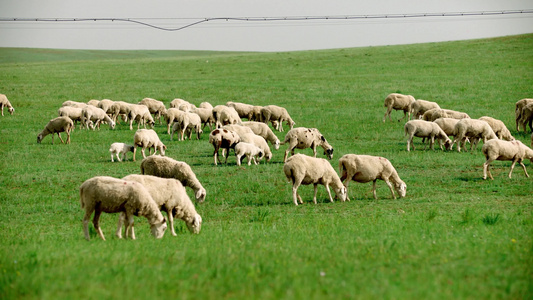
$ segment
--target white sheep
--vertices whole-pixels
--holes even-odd
[[[114,112],[112,118],[118,125],[119,121],[118,116],[121,115],[124,121],[127,122],[128,120],[127,115],[128,117],[129,111],[130,113],[132,103],[130,103],[122,101],[114,101],[114,102],[110,110]]]
[[[523,159],[528,159],[533,163],[533,150],[525,145],[520,140],[506,141],[497,139],[493,139],[486,142],[482,147],[482,151],[487,161],[483,165],[483,179],[487,179],[487,172],[491,179],[493,178],[489,168],[491,162],[495,160],[508,161],[512,161],[511,169],[508,176],[511,178],[512,172],[516,163],[519,163],[523,167],[526,177],[529,177],[525,166],[523,163]]]
[[[207,124],[209,126],[209,130],[212,131],[215,120],[213,114],[213,110],[212,108],[204,107],[200,107],[192,110],[190,112],[195,113],[200,117],[202,125],[203,125],[202,130],[206,128],[205,127]]]
[[[297,127],[292,129],[287,133],[283,142],[280,143],[283,144],[289,143],[289,145],[285,152],[283,162],[286,162],[289,151],[293,156],[295,148],[299,149],[312,148],[315,158],[317,154],[316,148],[319,146],[324,149],[324,153],[328,159],[333,159],[333,148],[319,131],[318,129],[314,128]]]
[[[140,125],[143,125],[145,129],[147,124],[152,128],[154,127],[155,123],[153,118],[147,106],[142,104],[130,104],[130,108],[128,114],[127,112],[127,116],[129,120],[130,130],[134,130],[132,125],[134,121],[137,121],[138,125],[138,130],[140,127]]]
[[[123,212],[127,221],[126,232],[126,236],[135,239],[135,235],[133,226],[134,222],[134,215],[145,217],[150,225],[152,235],[157,238],[162,238],[167,227],[166,221],[152,197],[142,184],[135,182],[127,181],[105,176],[98,176],[86,180],[80,187],[80,198],[81,208],[86,210],[83,220],[83,228],[86,240],[90,240],[88,226],[89,219],[94,211],[93,225],[101,239],[105,241],[105,238],[99,224],[99,219],[102,212],[109,213],[119,213]]]
[[[448,150],[452,144],[452,143],[447,134],[443,131],[439,125],[433,122],[426,121],[422,120],[411,120],[406,122],[404,126],[404,133],[407,137],[407,151],[410,151],[411,143],[415,151],[415,146],[412,142],[414,136],[419,137],[426,138],[430,138],[430,148],[434,151],[434,145],[435,139],[438,139],[441,149],[443,149],[443,143]]]
[[[334,191],[339,199],[344,202],[347,198],[347,189],[342,183],[338,175],[329,162],[325,159],[312,157],[301,154],[295,154],[286,161],[283,168],[285,175],[289,181],[293,183],[292,191],[294,204],[298,206],[298,200],[302,205],[303,203],[302,199],[298,193],[298,189],[301,184],[305,185],[314,184],[314,194],[313,201],[316,205],[317,184],[321,184],[325,186],[329,196],[330,202],[333,202],[329,186],[333,187]]]
[[[477,145],[480,139],[483,139],[484,144],[487,140],[496,139],[498,138],[488,123],[484,121],[475,119],[462,119],[455,126],[457,134],[454,138],[454,143],[457,142],[457,149],[459,153],[462,147],[464,148],[465,143],[467,138],[469,138],[471,142],[470,150],[473,151],[477,149]]]
[[[167,124],[167,132],[170,136],[171,132],[171,128],[174,122],[177,122],[182,121],[185,115],[185,112],[180,110],[177,108],[170,108],[164,113],[164,117]]]
[[[249,127],[255,134],[261,136],[266,140],[272,144],[276,150],[279,149],[280,145],[280,141],[278,138],[270,128],[267,124],[260,122],[253,121],[249,121],[247,122],[242,122],[243,126]]]
[[[39,134],[37,137],[37,142],[40,144],[44,137],[52,133],[52,145],[54,142],[54,133],[56,133],[60,139],[63,144],[64,142],[60,135],[60,132],[64,132],[67,134],[67,138],[66,143],[69,144],[70,142],[70,135],[74,125],[73,121],[68,117],[64,116],[62,117],[58,117],[53,119],[49,121],[45,127]]]
[[[339,165],[341,176],[341,180],[347,188],[351,180],[362,183],[373,182],[373,186],[372,190],[374,198],[377,200],[376,189],[376,181],[379,179],[385,181],[391,192],[393,198],[396,199],[394,188],[400,197],[405,197],[407,187],[404,181],[401,180],[396,170],[388,159],[376,156],[364,155],[346,154],[339,159]],[[349,200],[348,195],[347,198]]]
[[[226,125],[221,128],[226,129],[234,132],[238,134],[241,142],[250,143],[260,148],[263,152],[267,162],[271,161],[272,153],[265,139],[261,136],[255,134],[250,127],[234,124],[236,125]],[[226,156],[225,155],[225,149],[223,149],[222,157]],[[261,123],[265,126],[266,124]]]
[[[74,124],[80,122],[80,129],[82,128],[82,124],[83,110],[82,108],[71,106],[63,106],[58,109],[58,116],[66,116],[73,120]]]
[[[459,120],[460,119],[448,118],[439,118],[433,121],[433,122],[437,124],[445,132],[448,137],[455,137],[457,134],[455,127],[455,126]],[[449,150],[453,150],[453,142],[450,146]],[[423,138],[423,143],[425,139],[426,138]]]
[[[173,125],[171,133],[171,141],[175,132],[178,131],[180,134],[179,140],[184,140],[186,132],[188,132],[187,137],[191,139],[193,128],[197,135],[197,139],[199,140],[201,135],[203,132],[201,128],[201,120],[200,116],[195,113],[185,112],[182,118],[178,118],[178,119]]]
[[[203,102],[197,107],[200,108],[206,108],[212,110],[213,108],[212,104],[208,102]]]
[[[254,106],[252,105],[243,103],[228,101],[226,104],[226,106],[234,108],[238,114],[240,118],[246,118],[249,120],[252,118]]]
[[[182,111],[190,111],[196,107],[195,105],[187,101],[182,99],[176,98],[170,102],[170,108],[175,108],[180,109],[181,106],[183,106]]]
[[[111,129],[115,129],[115,123],[112,118],[107,115],[104,110],[94,106],[88,105],[82,109],[82,125],[88,129],[90,127],[91,123],[95,125],[91,127],[94,131],[95,127],[100,128],[100,124],[104,122],[108,123]]]
[[[82,108],[86,107],[89,104],[81,102],[80,102],[69,100],[62,102],[62,106],[72,106]]]
[[[138,147],[143,148],[141,150],[143,158],[146,158],[145,149],[148,148],[150,155],[152,147],[154,150],[154,156],[159,149],[161,155],[165,156],[165,151],[167,148],[161,141],[155,131],[151,129],[140,129],[136,131],[134,138],[134,145],[135,147],[133,153],[133,161],[136,161],[136,152]]]
[[[410,95],[405,95],[397,93],[391,93],[385,98],[384,105],[387,109],[383,119],[385,123],[387,116],[391,122],[392,120],[390,115],[393,110],[401,110],[404,112],[404,116],[398,121],[402,120],[407,116],[408,121],[411,115],[412,105],[415,101],[414,97]]]
[[[263,108],[263,106],[256,106],[254,105],[250,114],[248,118],[251,121],[256,121],[260,122],[261,120],[261,111]],[[275,123],[277,127],[277,121],[274,121],[273,123],[273,127]]]
[[[112,143],[109,150],[111,153],[111,161],[114,162],[114,157],[115,155],[117,159],[120,163],[123,160],[127,160],[127,152],[133,152],[134,150],[134,146],[128,144],[122,143]],[[122,159],[120,158],[120,154],[122,155]]]
[[[7,107],[8,111],[11,115],[13,115],[15,110],[5,94],[0,94],[0,105],[1,115],[4,116],[4,107]]]
[[[469,118],[471,117],[467,114],[463,112],[456,111],[447,109],[436,109],[434,110],[429,110],[432,112],[428,119],[428,121],[433,121],[439,118],[449,118],[462,119]],[[425,119],[425,113],[424,115],[423,119],[424,117]]]
[[[519,131],[520,131],[519,125],[521,125],[522,113],[522,108],[531,103],[533,103],[533,99],[526,98],[520,100],[515,103],[515,114],[516,130]],[[523,127],[525,131],[526,130],[525,125]]]
[[[214,154],[213,154],[215,166],[220,161],[218,152],[220,148],[225,149],[227,154],[225,159],[225,163],[227,163],[227,158],[229,157],[229,153],[230,149],[234,149],[236,144],[240,142],[240,136],[236,133],[232,131],[225,129],[215,129],[210,133],[209,138],[209,143],[213,145],[214,149]]]
[[[254,164],[257,165],[257,161],[260,161],[264,156],[264,152],[258,147],[253,144],[244,142],[239,142],[235,147],[235,153],[237,161],[237,165],[241,166],[241,161],[244,156],[246,156],[248,160],[248,165],[251,165],[251,161],[253,160]]]
[[[213,110],[213,114],[215,118],[215,122],[216,128],[219,128],[225,125],[230,124],[235,124],[242,125],[242,122],[236,110],[232,107],[225,106],[221,105],[217,105]]]
[[[162,114],[166,111],[166,108],[163,102],[152,98],[143,98],[139,103],[139,104],[144,105],[148,108],[150,113],[154,115],[154,119],[157,120],[158,118],[160,124],[162,123],[161,118]]]
[[[177,236],[174,226],[174,217],[183,220],[186,224],[190,232],[198,235],[201,229],[202,218],[197,212],[194,205],[187,194],[183,185],[177,179],[170,179],[147,175],[141,175],[133,174],[122,178],[124,180],[137,182],[143,185],[149,193],[161,211],[166,211],[168,220],[168,226],[170,226],[172,235]],[[121,234],[122,222],[123,218],[120,218],[116,233]]]
[[[411,112],[413,115],[414,119],[420,119],[426,111],[430,110],[431,109],[440,109],[440,106],[435,102],[424,100],[420,99],[416,100],[412,103]]]
[[[520,122],[523,128],[525,133],[527,133],[527,128],[527,124],[532,132],[533,132],[533,125],[532,127],[533,119],[533,102],[526,105],[521,109]]]
[[[268,122],[272,122],[273,126],[276,124],[276,129],[281,132],[285,130],[283,130],[282,122],[284,122],[284,120],[291,129],[294,127],[295,123],[290,116],[286,109],[282,107],[274,105],[266,105],[261,110],[261,122],[268,124]]]
[[[183,186],[187,186],[193,190],[197,201],[203,203],[206,197],[206,191],[188,164],[184,162],[178,161],[168,157],[163,157],[158,155],[153,155],[142,160],[140,168],[141,174],[157,176],[164,178],[172,178],[181,182]]]
[[[92,99],[93,100],[89,100],[87,103],[88,105],[92,105],[93,106],[98,107],[100,100]]]
[[[494,132],[499,139],[503,139],[509,141],[516,139],[513,137],[508,129],[502,121],[491,117],[485,116],[479,118],[479,120],[481,120],[487,122]]]
[[[103,110],[109,115],[112,117],[114,113],[115,112],[111,112],[111,108],[113,107],[114,101],[107,99],[102,99],[98,104],[98,106],[97,107],[102,109]]]

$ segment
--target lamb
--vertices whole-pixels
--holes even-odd
[[[280,145],[280,141],[267,124],[260,122],[253,121],[249,121],[247,122],[243,122],[243,125],[250,128],[255,134],[261,136],[266,140],[272,144],[276,150],[279,149]]]
[[[471,119],[462,119],[456,124],[455,128],[457,135],[454,139],[454,144],[457,140],[457,149],[459,153],[461,150],[461,146],[464,147],[467,136],[472,141],[470,149],[472,151],[476,149],[480,138],[482,138],[484,143],[489,140],[498,138],[487,122],[481,120]]]
[[[137,182],[143,185],[149,193],[161,211],[167,212],[168,224],[171,229],[171,235],[177,236],[174,226],[174,216],[182,220],[186,223],[187,227],[191,233],[196,234],[200,233],[202,218],[197,212],[194,205],[188,196],[183,185],[177,180],[164,178],[148,175],[139,175],[134,174],[121,178],[124,180]],[[121,217],[117,229],[117,234],[121,234],[122,221]]]
[[[479,118],[479,120],[483,120],[483,121],[487,122],[499,139],[504,139],[508,141],[514,140],[514,137],[513,137],[508,129],[502,121],[491,117],[485,116]]]
[[[433,110],[429,110],[433,113],[428,117],[428,121],[433,121],[439,118],[450,118],[461,119],[470,118],[469,115],[463,112],[456,111],[447,109],[437,109]],[[425,115],[424,113],[424,117],[425,119]]]
[[[201,125],[201,117],[194,113],[185,112],[182,118],[178,118],[178,121],[174,123],[173,128],[171,134],[171,141],[173,138],[174,132],[178,131],[180,132],[180,136],[179,140],[184,140],[185,132],[188,131],[188,138],[191,139],[192,133],[193,128],[197,135],[197,139],[199,140],[202,132]]]
[[[124,213],[127,221],[126,232],[126,237],[130,236],[135,239],[133,224],[134,222],[134,215],[146,217],[150,225],[152,235],[157,238],[162,238],[167,227],[166,221],[152,197],[142,184],[135,182],[123,180],[105,176],[96,176],[85,181],[80,187],[80,198],[81,208],[86,210],[83,220],[83,228],[86,240],[90,241],[88,226],[89,219],[94,211],[93,225],[100,238],[105,241],[105,238],[99,224],[99,219],[102,212],[111,213]]]
[[[215,120],[213,116],[213,108],[199,107],[200,108],[195,108],[190,112],[195,113],[200,117],[202,125],[203,125],[202,130],[206,128],[204,126],[209,125],[210,132],[211,131],[214,124],[215,124]]]
[[[292,191],[294,204],[298,206],[298,200],[302,205],[303,203],[302,199],[298,193],[298,187],[303,184],[304,185],[314,184],[314,194],[313,201],[316,205],[317,184],[321,184],[325,186],[329,196],[330,202],[333,202],[329,186],[333,187],[334,191],[339,199],[344,202],[347,198],[347,189],[342,183],[339,177],[329,162],[325,159],[312,157],[301,154],[295,154],[286,161],[283,168],[285,175],[289,181],[293,183]]]
[[[519,125],[523,124],[521,123],[522,115],[522,108],[531,103],[533,103],[533,99],[524,98],[526,99],[522,99],[516,102],[515,107],[515,112],[516,130],[520,132]],[[525,125],[523,125],[524,130],[526,130]]]
[[[486,180],[488,174],[493,181],[493,177],[489,168],[491,162],[495,160],[508,161],[512,161],[511,169],[508,176],[511,177],[514,167],[517,162],[523,167],[526,177],[529,177],[525,166],[523,163],[523,159],[528,159],[533,163],[533,150],[525,145],[520,140],[506,141],[497,139],[493,139],[486,142],[482,147],[482,151],[487,161],[483,165],[483,179]]]
[[[396,199],[394,188],[401,198],[405,197],[407,187],[404,181],[401,180],[396,170],[388,159],[376,156],[364,155],[346,154],[339,159],[339,165],[341,176],[341,181],[345,183],[346,189],[351,180],[358,182],[365,183],[373,181],[373,186],[372,190],[374,198],[377,200],[376,189],[376,181],[379,179],[384,180],[391,192],[393,198]],[[348,195],[347,198],[349,200]]]
[[[80,121],[80,130],[82,127],[82,118],[83,112],[82,108],[75,107],[71,106],[63,106],[58,109],[58,116],[66,116],[73,120],[74,124],[75,124]]]
[[[170,108],[165,112],[164,117],[167,124],[167,132],[169,135],[171,134],[170,130],[173,123],[179,121],[183,120],[184,116],[185,116],[185,112],[180,110],[176,108]]]
[[[7,107],[8,111],[11,115],[13,115],[15,110],[5,94],[0,94],[0,105],[1,115],[4,116],[4,107]]]
[[[239,134],[241,141],[242,142],[250,143],[260,148],[263,152],[267,162],[269,162],[273,156],[268,144],[264,138],[260,136],[253,133],[249,133],[245,134],[242,134],[244,135]],[[236,125],[237,127],[240,125]]]
[[[227,101],[226,106],[234,108],[235,110],[238,114],[240,118],[247,118],[249,121],[252,117],[254,106],[249,104]]]
[[[446,133],[436,123],[422,120],[409,120],[404,126],[404,132],[407,137],[407,151],[410,151],[411,146],[412,142],[414,136],[419,137],[426,138],[430,138],[430,148],[434,151],[434,147],[435,137],[439,140],[440,147],[443,148],[443,144],[449,149],[452,143]],[[414,144],[413,145],[413,150],[416,150]]]
[[[92,121],[93,125],[92,129],[94,130],[95,125],[100,130],[100,124],[103,122],[107,122],[112,130],[115,128],[115,123],[105,112],[105,111],[97,107],[88,105],[82,109],[82,125],[88,129]]]
[[[153,114],[155,119],[159,119],[159,124],[163,123],[162,122],[161,120],[161,116],[166,110],[166,108],[163,102],[152,98],[145,98],[139,102],[139,104],[144,105],[148,108],[150,113]]]
[[[180,181],[182,185],[191,188],[194,192],[196,200],[200,203],[204,202],[206,195],[206,190],[199,181],[189,165],[185,162],[177,161],[171,158],[154,155],[143,159],[140,168],[141,174],[157,176],[164,178],[172,178]]]
[[[134,120],[138,122],[138,130],[139,128],[142,123],[146,129],[146,124],[151,125],[152,129],[155,124],[154,120],[152,117],[148,107],[144,105],[140,104],[130,104],[129,113],[128,111],[127,116],[129,120],[130,130],[134,130],[133,129],[132,125]]]
[[[285,108],[279,106],[273,105],[266,105],[261,110],[261,122],[268,124],[268,122],[277,122],[276,129],[282,133],[283,129],[282,122],[285,121],[292,130],[295,124],[295,123],[290,116]]]
[[[404,116],[398,121],[402,120],[407,116],[408,121],[410,118],[413,103],[415,102],[415,98],[410,95],[406,95],[395,93],[391,93],[385,98],[384,105],[387,109],[383,119],[385,123],[387,116],[391,122],[392,120],[390,115],[392,110],[401,110],[404,112]]]
[[[111,153],[111,161],[114,162],[114,155],[116,155],[117,160],[120,162],[127,159],[126,155],[128,151],[129,152],[134,152],[134,146],[123,143],[112,143],[109,150]],[[119,155],[119,154],[122,154],[122,160]]]
[[[527,129],[526,125],[528,125],[531,131],[533,132],[533,128],[532,124],[533,122],[533,102],[532,102],[523,107],[521,110],[520,122],[523,128],[525,133],[527,133]]]
[[[70,134],[74,126],[73,121],[68,117],[64,116],[62,117],[58,117],[51,120],[48,123],[45,127],[37,137],[37,142],[40,144],[44,137],[52,133],[52,145],[54,142],[54,133],[56,133],[60,139],[63,144],[64,142],[60,135],[60,132],[65,132],[67,135],[67,139],[66,143],[69,144],[70,142]]]
[[[241,119],[240,118],[236,110],[232,107],[223,106],[219,105],[220,106],[216,106],[213,110],[213,114],[215,118],[216,126],[216,128],[220,128],[224,125],[231,124],[235,124],[242,125]]]
[[[149,148],[149,153],[151,153],[151,148],[154,148],[154,156],[159,150],[164,157],[165,151],[167,148],[161,141],[155,131],[151,129],[140,129],[136,131],[134,138],[134,145],[135,147],[133,153],[133,161],[136,161],[136,152],[138,147],[143,148],[141,150],[143,158],[146,158],[145,151],[146,148]]]
[[[239,142],[235,147],[235,153],[237,161],[237,165],[241,166],[241,161],[243,157],[243,156],[247,156],[248,160],[248,165],[251,165],[251,161],[253,160],[255,165],[258,165],[257,161],[261,160],[264,156],[264,152],[258,147],[253,144],[244,142]]]
[[[324,149],[324,153],[328,159],[332,159],[334,150],[333,148],[319,131],[318,129],[314,128],[297,127],[290,130],[286,135],[284,140],[281,144],[289,143],[289,146],[285,152],[283,162],[286,162],[289,151],[293,156],[295,148],[299,149],[312,148],[315,158],[317,154],[316,147],[320,146]]]
[[[435,102],[425,100],[417,99],[419,100],[414,100],[416,101],[412,103],[411,111],[412,115],[413,113],[414,119],[420,119],[426,111],[430,110],[431,109],[440,109],[440,106]]]
[[[232,131],[225,129],[215,129],[210,133],[209,138],[209,143],[214,146],[214,162],[217,166],[217,161],[220,162],[218,152],[221,147],[226,150],[227,155],[225,159],[225,163],[227,163],[227,157],[228,159],[230,149],[234,149],[236,144],[240,142],[240,136],[236,133]]]

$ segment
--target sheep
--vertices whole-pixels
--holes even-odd
[[[433,121],[433,122],[437,124],[445,132],[448,137],[454,137],[458,134],[457,133],[455,129],[455,125],[459,122],[459,119],[449,118],[439,118]],[[450,146],[449,150],[452,150],[453,146],[453,142]],[[426,138],[423,138],[423,143],[425,139]]]
[[[161,116],[166,110],[166,108],[163,102],[152,98],[143,98],[139,103],[139,104],[144,105],[148,108],[150,113],[153,114],[155,119],[159,119],[159,124],[163,123],[162,122],[161,120]]]
[[[391,122],[392,120],[390,115],[392,110],[401,110],[404,112],[404,116],[398,121],[402,120],[407,116],[408,121],[410,118],[413,103],[415,102],[415,98],[410,95],[405,95],[397,93],[391,93],[385,98],[384,105],[387,109],[383,119],[385,123],[387,116]]]
[[[452,143],[446,133],[436,123],[422,120],[411,120],[406,122],[404,126],[404,133],[407,137],[407,151],[410,151],[411,146],[412,142],[414,136],[419,137],[426,138],[430,138],[430,148],[434,151],[434,147],[435,137],[439,140],[440,147],[443,148],[443,143],[448,149]],[[414,144],[413,145],[413,150],[416,150]]]
[[[130,104],[129,111],[128,110],[127,116],[129,120],[130,130],[133,130],[133,121],[137,121],[138,123],[138,130],[141,124],[146,128],[146,124],[151,125],[152,129],[155,124],[154,120],[152,117],[148,107],[142,104]]]
[[[480,138],[482,138],[484,143],[488,140],[497,139],[496,135],[490,126],[487,122],[481,120],[471,119],[462,119],[456,124],[455,129],[457,133],[454,139],[454,144],[457,140],[457,149],[459,153],[461,150],[461,145],[464,149],[465,142],[467,137],[471,139],[471,145],[470,150],[473,151],[476,149]]]
[[[42,131],[41,131],[37,137],[37,143],[41,143],[44,137],[52,133],[52,145],[54,142],[54,133],[56,133],[60,139],[63,144],[64,142],[60,135],[60,132],[65,132],[67,135],[67,139],[66,144],[70,144],[70,134],[74,126],[73,121],[69,117],[64,116],[51,119]]]
[[[393,199],[396,199],[394,188],[401,198],[405,197],[407,187],[404,181],[401,180],[396,170],[388,159],[376,156],[364,155],[346,154],[339,159],[339,165],[341,176],[341,181],[345,183],[346,189],[351,180],[362,183],[373,181],[373,186],[372,190],[374,198],[377,200],[376,189],[376,181],[379,179],[384,180],[391,192]],[[347,199],[349,200],[348,194]]]
[[[237,112],[233,107],[230,107],[219,105],[213,109],[213,114],[215,118],[215,122],[216,128],[220,128],[224,125],[231,124],[235,124],[242,125],[242,122]]]
[[[280,141],[267,124],[260,122],[253,121],[249,121],[247,122],[243,122],[243,126],[249,127],[255,134],[261,136],[266,140],[271,143],[274,147],[274,149],[278,150],[280,146]]]
[[[142,160],[140,168],[141,174],[157,176],[164,178],[172,178],[180,181],[182,185],[191,188],[194,192],[196,200],[200,203],[204,202],[206,195],[206,191],[188,164],[184,162],[178,161],[168,157],[163,157],[158,155],[153,155]]]
[[[82,127],[82,121],[83,109],[81,108],[70,106],[63,106],[58,109],[58,116],[66,116],[73,120],[74,124],[75,124],[80,121],[80,130]]]
[[[285,121],[292,130],[295,124],[295,123],[290,116],[285,108],[279,106],[273,105],[266,105],[261,110],[261,117],[260,121],[268,125],[268,122],[272,122],[274,127],[274,122],[277,122],[276,129],[280,132],[284,131],[283,129],[282,122]]]
[[[237,161],[237,165],[241,166],[241,160],[243,156],[247,156],[248,160],[248,165],[251,165],[251,161],[253,160],[255,165],[258,165],[257,161],[261,160],[264,156],[264,152],[258,147],[253,144],[244,142],[241,142],[236,145],[234,149]]]
[[[180,106],[185,105],[183,111],[189,111],[195,108],[196,106],[187,101],[182,99],[176,98],[170,102],[170,108],[175,108],[180,109]]]
[[[526,125],[528,125],[531,131],[533,132],[533,125],[532,127],[533,119],[533,102],[524,106],[521,110],[520,122],[523,128],[525,133],[527,133],[527,129]]]
[[[88,104],[81,102],[80,102],[69,100],[62,102],[62,106],[72,106],[82,108],[86,107]]]
[[[526,98],[520,100],[515,103],[515,115],[516,129],[519,133],[519,130],[520,132],[519,125],[523,124],[521,123],[522,115],[522,108],[531,103],[533,103],[533,99],[530,99]],[[525,129],[525,125],[523,125],[524,131]]]
[[[482,147],[482,151],[487,161],[483,165],[483,179],[486,180],[488,174],[493,181],[493,177],[489,168],[491,162],[495,160],[508,161],[512,161],[511,168],[508,177],[511,178],[514,167],[517,162],[523,167],[526,177],[529,177],[525,166],[523,163],[523,159],[528,159],[533,163],[533,150],[525,145],[520,140],[506,141],[497,139],[493,139],[486,142]]]
[[[215,165],[217,165],[217,161],[220,162],[218,152],[221,147],[226,150],[227,155],[225,159],[225,163],[227,163],[227,157],[228,159],[230,149],[234,149],[236,144],[240,142],[240,136],[236,133],[232,131],[225,129],[215,129],[210,133],[209,138],[209,143],[214,146],[214,152],[213,156]]]
[[[416,100],[412,103],[411,112],[413,115],[414,119],[420,119],[426,111],[430,110],[431,109],[440,109],[440,106],[435,102],[424,100],[420,99]]]
[[[114,162],[114,155],[116,155],[117,160],[120,162],[127,159],[126,155],[128,151],[129,152],[133,152],[134,150],[134,146],[128,144],[122,143],[112,143],[109,150],[111,153],[111,161]],[[119,155],[119,154],[122,154],[122,160]]]
[[[138,147],[143,148],[141,150],[143,158],[146,158],[145,151],[146,148],[149,148],[149,153],[151,153],[151,148],[154,148],[154,156],[157,152],[159,148],[161,155],[165,156],[165,151],[167,148],[161,141],[155,131],[151,129],[140,129],[135,132],[134,138],[134,145],[135,147],[133,153],[133,161],[136,161],[136,152]]]
[[[99,224],[99,219],[102,212],[111,213],[118,213],[123,212],[127,221],[126,232],[126,236],[135,239],[133,224],[134,222],[134,215],[145,217],[150,225],[152,235],[157,238],[162,238],[167,227],[166,220],[161,213],[157,205],[149,193],[143,185],[136,182],[128,181],[106,176],[96,176],[85,181],[80,187],[80,198],[81,208],[86,210],[83,220],[83,229],[86,239],[90,241],[88,226],[89,219],[94,211],[93,225],[100,238],[105,241],[105,238]],[[120,239],[122,237],[117,234]]]
[[[302,154],[295,154],[286,161],[283,168],[286,178],[293,184],[292,191],[294,204],[298,205],[298,199],[302,205],[303,203],[302,199],[298,193],[298,189],[301,184],[305,185],[314,184],[314,194],[313,201],[316,205],[317,184],[321,184],[325,186],[329,196],[330,202],[333,202],[329,186],[333,187],[334,191],[339,199],[344,202],[347,198],[347,189],[342,183],[338,175],[329,162],[325,159],[312,157]]]
[[[208,102],[203,102],[197,107],[200,108],[204,108],[212,110],[213,108],[212,104]]]
[[[286,162],[289,151],[293,156],[295,148],[299,149],[312,148],[315,158],[317,154],[316,147],[320,146],[324,149],[324,153],[328,159],[333,159],[333,148],[319,131],[318,129],[314,128],[297,127],[289,130],[285,137],[284,141],[280,144],[284,144],[289,143],[289,145],[285,152],[283,162]]]
[[[194,129],[197,135],[197,139],[199,140],[202,132],[201,125],[201,117],[194,113],[185,112],[183,117],[178,118],[178,120],[173,124],[173,128],[171,134],[171,141],[173,138],[174,132],[179,131],[180,135],[179,140],[184,140],[185,132],[189,131],[188,138],[191,139],[192,133],[192,129]]]
[[[171,132],[170,129],[174,122],[180,121],[184,118],[185,112],[180,110],[177,108],[170,108],[164,113],[164,117],[167,124],[167,132],[170,136]]]
[[[130,103],[122,101],[115,101],[112,106],[111,111],[112,109],[113,113],[112,119],[117,123],[119,123],[118,116],[122,115],[125,122],[127,122],[128,118],[127,117],[131,109],[131,107],[132,103]]]
[[[97,107],[102,109],[103,110],[108,114],[111,116],[115,113],[111,112],[111,109],[114,103],[114,101],[107,99],[103,99],[98,103]]]
[[[0,94],[0,105],[1,115],[4,116],[4,107],[7,107],[8,111],[11,114],[9,115],[13,115],[15,110],[5,94]]]
[[[93,100],[89,100],[87,103],[88,105],[92,105],[93,106],[98,107],[100,100],[92,99]]]
[[[227,101],[226,106],[234,108],[238,114],[240,118],[246,118],[249,120],[252,118],[254,106],[249,104]]]
[[[267,162],[269,162],[272,158],[272,153],[265,139],[262,137],[253,133],[254,132],[240,134],[237,130],[237,132],[240,137],[241,142],[251,143],[252,144],[260,148],[263,152]],[[232,127],[243,127],[249,129],[249,128],[243,126],[235,125]],[[228,129],[232,130],[231,128]]]
[[[479,118],[479,120],[482,120],[488,123],[489,125],[493,130],[496,135],[499,139],[504,139],[508,141],[514,140],[515,138],[513,137],[508,129],[502,121],[491,117],[485,116]]]
[[[177,236],[174,226],[174,216],[182,220],[186,223],[187,227],[192,234],[199,234],[201,229],[202,218],[197,212],[194,205],[187,194],[183,185],[177,179],[170,179],[147,175],[141,175],[133,174],[122,178],[122,180],[138,182],[144,186],[151,196],[161,211],[167,212],[168,224],[171,229],[171,235]],[[117,234],[121,233],[122,222],[123,218],[120,218],[117,230]]]
[[[94,106],[87,106],[82,109],[82,125],[88,129],[92,121],[94,125],[92,127],[93,131],[95,125],[99,130],[101,122],[107,122],[112,130],[115,128],[115,122],[106,114],[104,110]]]
[[[202,125],[203,125],[202,129],[205,129],[206,124],[207,125],[209,126],[209,130],[212,131],[215,120],[213,116],[213,109],[211,108],[204,107],[200,107],[192,110],[190,112],[195,113],[200,117]]]
[[[436,109],[434,110],[429,110],[431,111],[431,115],[426,119],[429,121],[433,121],[439,118],[450,118],[461,119],[470,118],[469,115],[463,112],[456,111],[447,109]],[[425,113],[423,117],[425,120],[426,118]]]

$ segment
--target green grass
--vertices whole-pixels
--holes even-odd
[[[15,114],[0,118],[0,299],[149,298],[311,299],[334,298],[455,299],[459,298],[524,299],[532,298],[533,232],[533,182],[518,167],[508,179],[510,162],[493,162],[494,180],[482,181],[482,152],[464,153],[422,150],[407,152],[402,122],[383,122],[383,99],[393,91],[440,103],[441,107],[464,111],[476,118],[487,115],[503,120],[517,138],[529,145],[529,135],[514,131],[514,102],[531,96],[533,83],[533,34],[495,39],[397,46],[280,53],[240,53],[153,51],[78,51],[0,48],[0,93],[5,93],[16,108]],[[140,160],[111,164],[108,149],[112,142],[132,142],[134,132],[122,123],[114,131],[105,126],[99,131],[74,130],[71,145],[53,144],[48,136],[38,145],[35,138],[65,100],[110,99],[137,102],[148,96],[168,102],[179,97],[197,104],[206,100],[215,105],[234,100],[259,105],[275,104],[286,107],[298,126],[318,128],[336,149],[332,165],[337,169],[338,157],[348,153],[379,155],[389,158],[408,187],[406,198],[393,200],[384,182],[378,182],[378,201],[373,200],[370,184],[350,183],[351,202],[328,203],[326,190],[320,185],[317,205],[312,204],[313,186],[302,186],[299,191],[305,203],[297,207],[292,204],[291,187],[282,173],[283,146],[275,152],[272,163],[238,167],[231,156],[228,165],[214,166],[207,133],[198,141],[171,141],[163,124],[154,128],[168,147],[167,156],[189,163],[208,192],[206,203],[196,206],[204,221],[200,235],[190,235],[182,221],[176,222],[178,238],[166,233],[162,240],[152,239],[146,219],[136,218],[137,241],[115,239],[113,234],[118,216],[103,214],[101,224],[108,241],[100,241],[92,228],[90,243],[83,238],[78,186],[85,180],[98,175],[120,177],[139,172]],[[275,132],[281,140],[285,133]],[[402,114],[394,111],[393,119]]]

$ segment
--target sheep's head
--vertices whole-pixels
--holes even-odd
[[[40,144],[43,138],[43,136],[44,135],[40,134],[37,136],[37,143],[39,143]]]
[[[258,158],[259,160],[263,159],[263,158],[265,155],[263,150],[260,150],[258,154]]]
[[[164,145],[162,145],[158,148],[160,148],[161,156],[165,156],[165,150],[168,148]]]
[[[343,184],[340,189],[336,190],[335,191],[338,198],[343,202],[345,202],[347,199],[347,189]]]
[[[406,193],[407,186],[406,185],[403,181],[401,181],[395,184],[395,186],[396,191],[397,191],[401,198],[405,197]]]
[[[280,141],[281,140],[277,139],[276,140],[273,146],[274,146],[274,149],[277,150],[280,148]]]
[[[324,150],[324,154],[325,154],[327,158],[331,160],[333,158],[333,154],[334,150],[333,148],[327,141],[324,137],[324,136],[321,135],[320,138],[321,142],[321,146],[322,146]]]
[[[15,110],[14,107],[9,107],[8,110],[11,115],[13,115]]]
[[[200,203],[204,202],[206,197],[206,190],[202,188],[197,191],[196,190],[195,196],[196,200]]]
[[[113,121],[111,121],[110,124],[109,123],[111,129],[115,129],[116,123]]]
[[[167,228],[166,220],[164,217],[163,220],[164,221],[154,224],[151,225],[151,233],[154,237],[158,239],[162,238]]]
[[[190,232],[194,234],[198,234],[200,233],[202,220],[201,216],[198,214],[196,214],[193,219],[192,222],[186,224]]]

